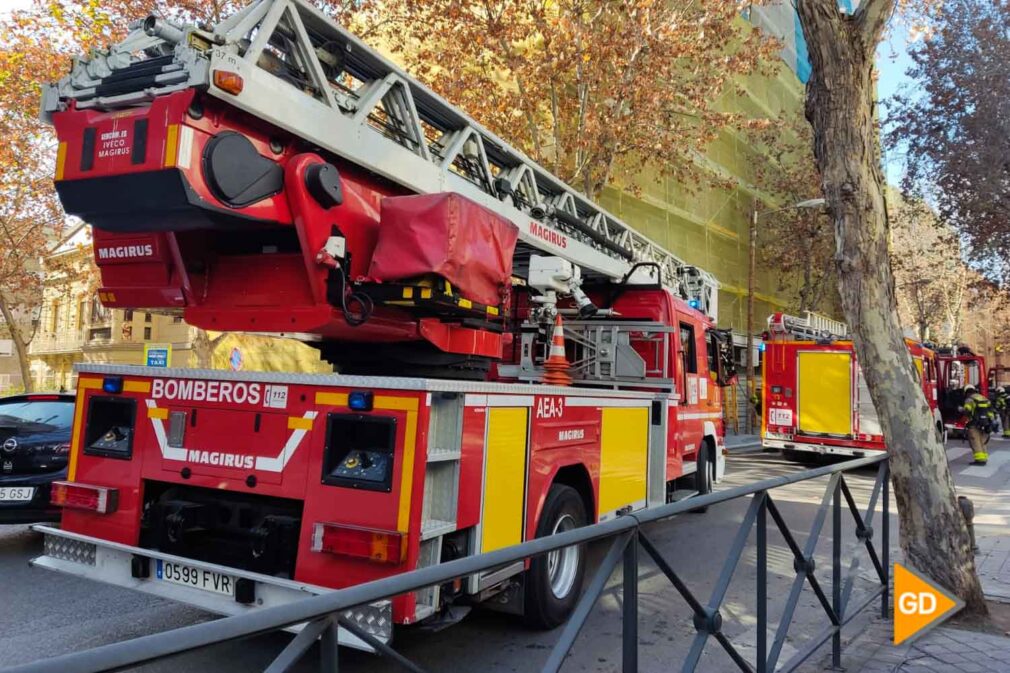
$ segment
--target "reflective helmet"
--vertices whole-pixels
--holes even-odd
[[[996,393],[1001,394],[1005,394],[1006,391],[1004,386],[998,386],[996,389]]]
[[[964,392],[967,394],[975,393],[977,391],[976,390],[975,386],[971,385],[966,385],[964,388]]]

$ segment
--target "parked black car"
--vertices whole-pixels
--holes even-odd
[[[74,395],[69,394],[27,394],[0,398],[0,524],[25,523],[60,520],[60,509],[50,505],[50,486],[52,481],[66,478],[75,403]]]

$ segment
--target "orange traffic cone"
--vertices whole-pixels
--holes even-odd
[[[563,325],[561,316],[557,314],[553,331],[551,348],[547,359],[544,364],[543,382],[550,385],[567,386],[571,385],[572,379],[569,374],[570,364],[567,360],[565,354]]]

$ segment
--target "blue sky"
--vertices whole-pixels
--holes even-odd
[[[883,103],[908,81],[904,72],[913,64],[908,54],[908,29],[897,20],[895,25],[887,37],[879,46],[877,52],[877,66],[879,71],[878,92],[878,99]],[[901,165],[897,157],[885,157],[885,167],[888,183],[896,185],[901,177]],[[882,106],[881,111],[882,116],[886,115],[886,108]]]

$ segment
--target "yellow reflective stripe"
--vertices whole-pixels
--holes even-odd
[[[345,393],[323,392],[317,392],[315,396],[315,405],[338,406],[347,406],[348,395]]]
[[[62,180],[64,176],[64,170],[67,152],[67,142],[60,142],[58,147],[55,176],[54,180],[58,181]]]
[[[313,419],[304,417],[294,416],[289,416],[287,426],[289,430],[312,430]]]
[[[78,390],[75,405],[75,409],[68,470],[68,481],[75,481],[76,473],[80,444],[80,436],[84,430],[81,426],[84,408],[84,401],[87,390],[100,389],[102,384],[101,379],[93,378],[79,378],[78,383]]]
[[[143,380],[132,380],[130,381],[124,381],[123,392],[140,393],[146,394],[151,392],[151,382]]]
[[[378,395],[374,400],[374,410],[405,411],[406,415],[403,457],[403,466],[401,474],[401,487],[397,527],[398,532],[407,533],[410,520],[410,512],[416,445],[417,419],[418,402],[417,398]]]
[[[166,408],[153,407],[149,407],[147,415],[149,419],[166,420],[169,415],[169,410]]]
[[[163,167],[175,167],[177,160],[177,152],[179,124],[172,124],[167,127],[165,146],[165,152],[163,162]]]

